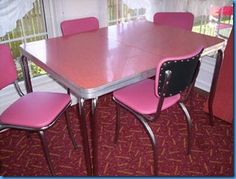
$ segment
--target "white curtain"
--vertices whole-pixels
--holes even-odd
[[[0,0],[0,37],[5,35],[8,32],[12,31],[16,26],[16,22],[17,20],[22,18],[28,12],[33,8],[33,4],[35,0]]]
[[[221,7],[227,5],[231,5],[233,4],[233,0],[123,0],[122,2],[128,6],[129,8],[134,9],[144,8],[146,9],[146,13],[145,15],[148,20],[152,21],[153,19],[153,15],[157,12],[166,12],[185,11],[192,12],[196,18],[197,17],[203,15],[209,15],[210,11],[210,7],[213,6]]]

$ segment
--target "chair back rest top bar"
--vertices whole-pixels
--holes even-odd
[[[65,36],[77,34],[84,32],[94,31],[99,29],[99,22],[97,18],[93,17],[85,17],[87,18],[74,19],[70,20],[66,20],[61,23],[61,27],[62,35]]]
[[[193,14],[189,12],[159,12],[155,14],[153,18],[153,22],[156,24],[165,25],[173,26],[174,27],[178,27],[187,30],[191,31],[193,26],[194,18]]]

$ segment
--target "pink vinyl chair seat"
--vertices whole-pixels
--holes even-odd
[[[155,89],[155,80],[149,79],[128,86],[118,90],[113,93],[113,96],[121,102],[127,106],[135,111],[136,111],[141,114],[153,114],[156,112],[158,103],[159,103],[159,97],[157,97],[154,91]],[[170,97],[166,97],[162,106],[162,110],[164,110],[168,108],[178,102],[180,98],[180,94],[175,95]]]
[[[57,117],[65,107],[65,106],[69,105],[71,100],[69,96],[66,94],[61,93],[41,92],[33,92],[35,93],[30,93],[20,98],[6,109],[1,115],[0,118],[1,123],[19,126],[32,128],[36,128],[40,129],[41,128],[49,125],[53,122],[54,122]],[[32,101],[36,101],[33,104]]]

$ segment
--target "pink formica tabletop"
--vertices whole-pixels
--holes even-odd
[[[196,47],[203,46],[205,49],[205,53],[222,48],[224,44],[223,40],[217,38],[166,26],[156,25],[150,22],[144,21],[136,21],[102,28],[97,31],[83,33],[76,35],[64,37],[60,37],[33,42],[21,46],[21,51],[23,55],[45,70],[55,79],[73,91],[77,95],[84,98],[94,98],[135,82],[145,79],[154,75],[156,66],[163,57],[181,55],[191,53]]]

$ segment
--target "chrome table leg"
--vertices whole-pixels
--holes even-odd
[[[33,91],[30,77],[29,69],[28,65],[28,61],[26,57],[22,55],[21,58],[21,65],[23,73],[23,76],[25,81],[25,85],[27,93],[29,93]]]
[[[91,113],[91,128],[92,144],[92,153],[93,159],[92,157],[93,165],[93,174],[94,176],[98,176],[98,157],[97,152],[98,148],[97,143],[98,140],[97,135],[97,130],[96,126],[97,128],[96,114],[96,110],[97,102],[98,98],[93,98],[91,102],[92,103],[91,108],[92,106]]]
[[[92,171],[91,158],[89,144],[87,128],[86,121],[86,117],[84,109],[84,100],[83,98],[79,98],[78,101],[79,107],[77,104],[79,114],[80,116],[80,127],[82,139],[84,155],[85,155],[85,160],[86,164],[87,174],[88,176],[92,176],[93,175]]]
[[[213,125],[214,124],[213,119],[214,119],[213,108],[213,102],[214,98],[217,85],[218,78],[220,70],[220,69],[222,62],[223,54],[222,50],[218,50],[214,72],[211,86],[208,102],[209,121],[210,125]]]

